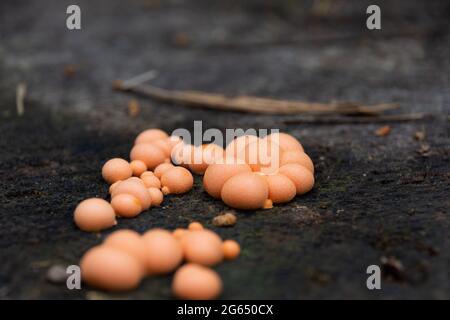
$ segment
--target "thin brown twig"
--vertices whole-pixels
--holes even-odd
[[[348,117],[312,117],[282,120],[284,124],[354,124],[377,123],[400,122],[404,122],[417,121],[425,119],[431,117],[431,114],[419,113],[414,113],[410,114],[385,115],[381,115],[376,117],[370,116]]]
[[[275,114],[285,114],[285,115],[306,113],[325,114],[330,113],[347,114],[378,115],[387,110],[398,108],[400,106],[395,103],[389,103],[367,106],[351,102],[321,103],[313,103],[291,100],[282,100],[249,96],[243,96],[229,97],[222,95],[196,91],[184,91],[168,90],[149,85],[137,84],[133,86],[124,86],[122,81],[116,80],[112,86],[115,90],[132,92],[158,100],[172,103],[212,109],[258,113]]]

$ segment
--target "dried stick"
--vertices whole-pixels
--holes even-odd
[[[426,118],[431,116],[430,114],[418,113],[414,113],[410,114],[388,115],[381,115],[376,117],[368,116],[353,117],[349,118],[341,117],[332,117],[310,118],[312,117],[307,118],[289,119],[283,121],[284,124],[353,124],[376,123],[399,122],[405,122],[422,120]]]
[[[146,96],[158,100],[178,104],[205,108],[269,114],[282,114],[286,115],[308,113],[324,114],[328,113],[349,114],[378,115],[387,110],[398,108],[399,104],[390,103],[366,106],[351,102],[321,103],[309,103],[300,101],[288,100],[281,100],[248,96],[226,97],[228,96],[197,91],[182,91],[168,90],[149,85],[138,84],[131,86],[125,86],[123,81],[117,80],[112,84],[115,90],[132,92]]]

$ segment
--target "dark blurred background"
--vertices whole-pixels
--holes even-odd
[[[423,108],[407,100],[410,94],[404,93],[414,85],[415,98],[439,104],[436,96],[427,96],[438,84],[442,88],[448,76],[448,72],[432,72],[447,70],[449,63],[449,1],[376,1],[382,11],[382,30],[369,31],[366,27],[366,9],[371,1],[318,0],[314,1],[184,1],[142,0],[112,1],[76,1],[82,12],[82,31],[70,31],[65,27],[66,9],[71,1],[1,1],[1,25],[2,89],[7,91],[18,82],[28,82],[31,96],[56,108],[63,105],[65,110],[98,108],[107,105],[110,110],[116,99],[111,98],[110,83],[115,78],[127,78],[152,69],[159,73],[153,83],[169,89],[198,89],[233,94],[241,93],[318,101],[343,100],[357,100],[369,103],[391,100],[406,101],[409,108],[419,109]],[[62,71],[67,65],[75,65],[81,76],[66,80]],[[390,90],[380,92],[381,87]]]

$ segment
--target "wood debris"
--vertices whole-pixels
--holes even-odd
[[[227,213],[222,214],[215,217],[212,222],[213,222],[213,225],[220,227],[229,227],[235,225],[237,221],[237,217],[232,213],[231,212],[227,212]]]
[[[17,85],[16,90],[16,107],[17,113],[20,117],[21,116],[23,115],[25,111],[24,102],[26,95],[26,85],[23,83],[21,83]]]
[[[385,256],[381,257],[382,271],[383,276],[388,279],[401,282],[406,280],[405,270],[401,261],[394,257],[383,257]]]
[[[172,41],[175,46],[180,48],[184,48],[188,47],[191,43],[191,39],[189,35],[187,33],[183,32],[179,32],[175,34]]]
[[[69,64],[64,67],[63,72],[64,76],[71,78],[75,76],[79,69],[78,65],[74,64]]]
[[[311,15],[315,17],[325,17],[329,16],[332,11],[332,10],[334,4],[333,0],[314,0],[312,4],[311,11]]]
[[[326,285],[330,283],[331,281],[332,280],[330,275],[319,270],[315,269],[309,269],[308,272],[310,280],[320,285]]]
[[[420,142],[424,141],[425,139],[425,132],[423,131],[416,131],[414,135],[414,139]]]
[[[375,135],[381,137],[383,137],[389,135],[391,131],[391,127],[389,126],[384,126],[379,128],[375,131]]]
[[[86,299],[89,300],[110,300],[112,299],[111,296],[107,295],[104,293],[96,291],[88,291],[86,294]]]
[[[420,146],[420,147],[416,152],[423,157],[427,157],[429,156],[431,152],[431,148],[428,144],[424,143],[423,142]]]
[[[128,114],[130,117],[134,118],[138,116],[140,112],[140,107],[139,102],[135,99],[130,99],[127,106]]]

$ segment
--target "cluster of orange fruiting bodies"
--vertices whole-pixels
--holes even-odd
[[[141,235],[131,230],[123,230],[115,231],[106,238],[101,245],[93,247],[85,253],[81,260],[80,264],[83,280],[87,283],[102,290],[117,291],[130,290],[136,288],[144,277],[160,275],[175,272],[172,284],[172,292],[176,297],[184,299],[212,299],[218,297],[222,290],[222,281],[220,277],[211,267],[220,263],[224,260],[236,259],[240,252],[240,247],[238,243],[232,240],[223,241],[217,234],[210,230],[204,229],[200,223],[192,222],[187,229],[177,229],[172,232],[161,229],[152,229]],[[182,265],[183,261],[187,262]]]
[[[171,136],[159,129],[150,129],[139,134],[130,153],[131,162],[118,158],[107,160],[102,169],[102,176],[110,185],[111,202],[98,198],[90,198],[79,203],[75,210],[74,219],[77,226],[84,231],[95,232],[117,225],[116,217],[131,218],[152,207],[161,205],[165,195],[186,193],[192,189],[194,181],[191,172],[203,175],[203,187],[208,194],[233,208],[247,210],[270,208],[275,204],[290,202],[295,196],[309,192],[314,186],[314,165],[298,140],[285,133],[272,134],[262,138],[252,135],[247,135],[236,138],[225,149],[215,144],[196,146],[184,143],[179,137]],[[222,288],[220,277],[210,267],[226,259],[236,258],[240,251],[239,245],[233,240],[222,241],[218,235],[194,222],[188,229],[176,229],[173,233],[160,229],[149,230],[142,236],[130,230],[115,231],[100,245],[89,250],[81,260],[82,276],[87,283],[105,290],[128,290],[137,286],[145,275],[171,273],[184,261],[188,262],[176,271],[171,289],[177,297],[189,299],[208,299],[218,297]]]
[[[233,208],[248,210],[263,208],[270,208],[275,204],[289,202],[297,195],[303,194],[311,190],[314,184],[314,165],[298,140],[285,133],[272,134],[262,138],[252,135],[244,135],[233,140],[225,149],[215,144],[197,146],[186,144],[177,136],[170,136],[160,129],[149,129],[139,134],[130,153],[131,162],[118,158],[107,161],[102,168],[102,176],[110,184],[111,204],[101,199],[93,198],[81,202],[76,209],[74,218],[77,225],[85,231],[98,231],[117,224],[116,216],[127,218],[134,217],[153,206],[158,206],[162,203],[164,195],[185,193],[192,189],[194,180],[191,171],[197,174],[204,174],[203,183],[205,191],[213,197],[220,199]]]

